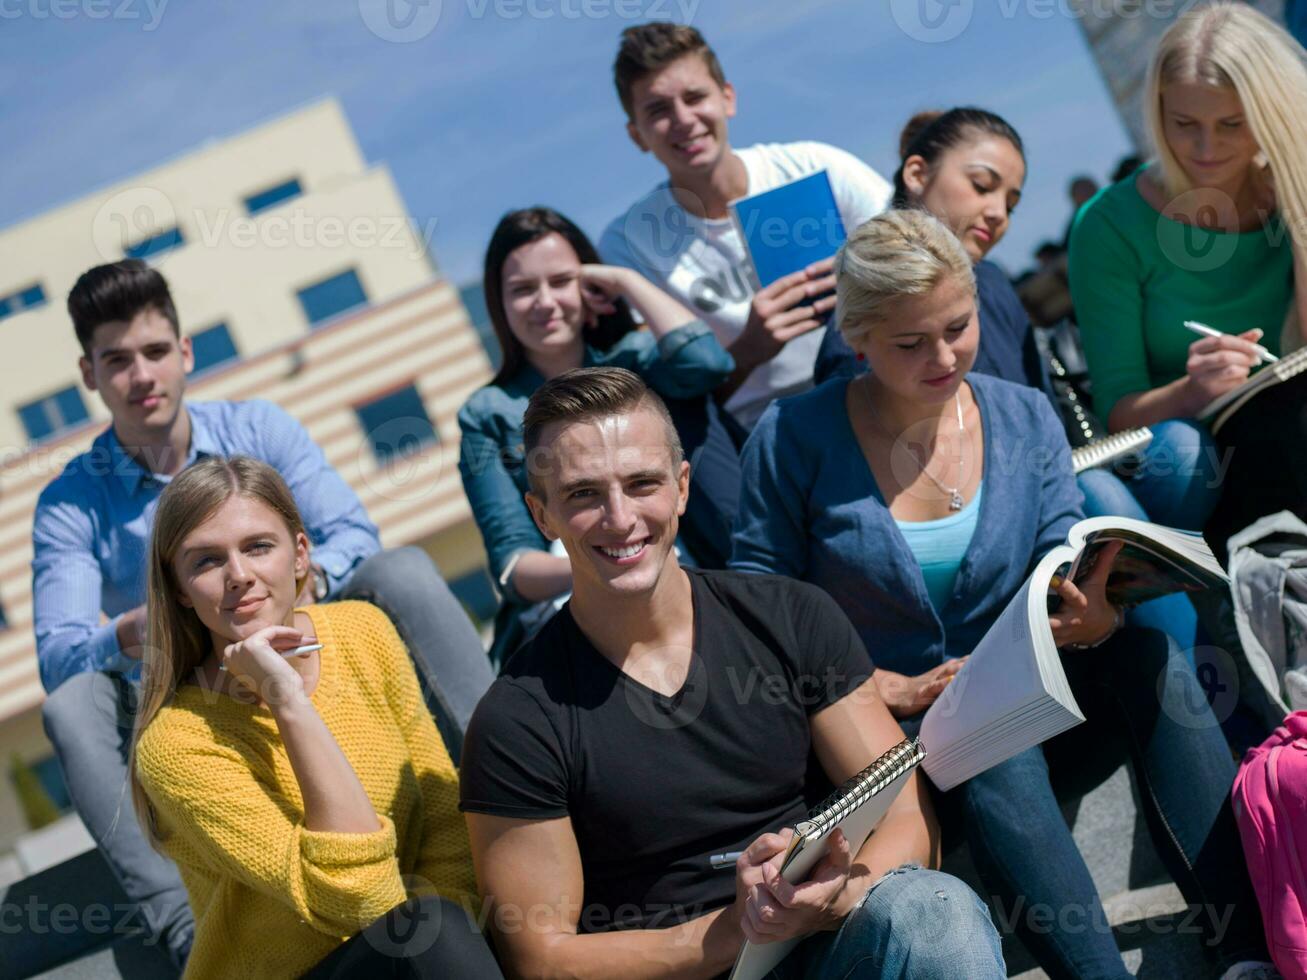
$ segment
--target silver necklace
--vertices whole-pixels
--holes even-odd
[[[935,477],[917,457],[909,448],[909,452],[920,471],[924,475],[942,492],[948,496],[949,510],[955,512],[963,509],[965,502],[961,493],[961,487],[948,487]],[[894,442],[898,441],[879,423],[874,403],[871,398],[870,386],[864,388],[871,415],[871,423]],[[965,437],[965,430],[959,392],[955,396],[955,406],[958,429],[961,436]],[[958,461],[961,463],[961,453]]]

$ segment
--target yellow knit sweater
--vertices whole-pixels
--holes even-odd
[[[356,772],[383,827],[367,834],[312,831],[304,826],[303,798],[269,709],[185,684],[142,733],[137,754],[139,778],[154,808],[166,853],[176,862],[189,895],[197,928],[185,978],[236,977],[252,980],[299,976],[354,934],[412,894],[434,891],[451,900],[471,903],[476,896],[466,826],[457,809],[457,774],[425,704],[405,647],[385,613],[364,602],[341,602],[305,608],[321,644],[321,677],[310,698]]]

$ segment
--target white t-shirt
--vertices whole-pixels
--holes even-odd
[[[724,347],[734,341],[745,328],[753,295],[746,248],[731,219],[706,220],[688,213],[675,199],[666,181],[609,224],[600,239],[599,250],[605,262],[635,269],[687,305],[709,324]],[[852,154],[820,142],[798,142],[785,144],[759,144],[735,151],[746,167],[748,184],[746,196],[760,193],[819,170],[826,170],[847,233],[884,209],[892,199],[892,187],[883,177]],[[741,423],[750,428],[773,399],[810,388],[815,360],[825,327],[791,340],[774,359],[756,368],[729,400],[726,406]]]

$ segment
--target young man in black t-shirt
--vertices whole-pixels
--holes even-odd
[[[596,367],[566,373],[538,389],[524,417],[530,510],[545,536],[562,541],[573,564],[573,597],[528,647],[513,657],[476,710],[465,743],[461,781],[478,880],[492,911],[487,919],[508,974],[613,977],[711,977],[729,969],[744,939],[764,942],[809,935],[779,968],[788,976],[1004,977],[998,939],[983,903],[959,880],[926,869],[938,859],[938,835],[922,776],[912,775],[878,829],[856,855],[840,835],[806,882],[791,886],[777,872],[794,824],[806,814],[804,790],[811,752],[832,783],[840,784],[904,737],[870,682],[872,664],[848,621],[824,591],[780,577],[683,570],[672,547],[687,498],[689,473],[665,407],[633,373]]]

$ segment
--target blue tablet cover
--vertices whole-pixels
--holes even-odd
[[[733,219],[749,253],[755,277],[754,288],[759,290],[782,277],[835,254],[847,237],[826,170],[821,170],[770,190],[735,201],[730,206]]]

